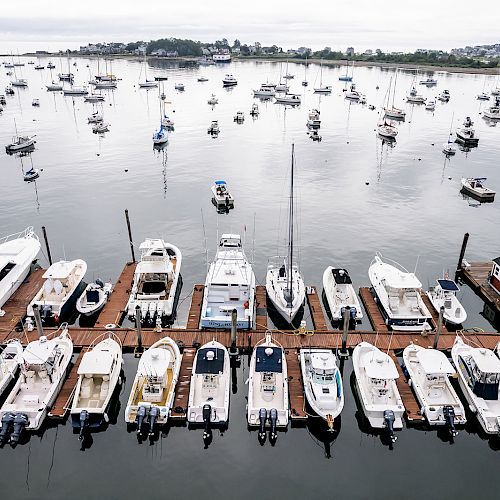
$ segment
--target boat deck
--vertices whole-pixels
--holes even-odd
[[[256,285],[256,323],[255,330],[267,330],[267,294],[266,289],[264,285]]]

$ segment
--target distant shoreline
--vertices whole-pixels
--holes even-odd
[[[398,68],[406,71],[435,72],[462,73],[492,75],[500,75],[500,67],[492,68],[477,68],[441,65],[417,65],[413,63],[395,62],[363,61],[354,61],[354,66],[389,68]],[[306,59],[288,58],[284,55],[275,57],[232,57],[232,61],[250,61],[275,62],[282,62],[287,60],[291,63],[306,64]],[[163,56],[147,56],[147,60],[186,61],[196,61],[200,58],[196,56],[165,57]],[[110,54],[98,56],[104,59],[136,59],[140,60],[144,57],[134,54]],[[326,66],[346,66],[346,60],[323,60],[322,64]],[[27,57],[63,57],[63,55],[54,53],[50,54],[43,54],[27,53],[21,55]],[[69,57],[96,59],[98,55],[90,54],[71,53]],[[320,64],[320,60],[316,59],[308,59],[307,63],[312,64]],[[10,54],[0,54],[0,57],[10,57]],[[349,60],[350,65],[353,60]]]

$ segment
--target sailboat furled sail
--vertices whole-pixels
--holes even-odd
[[[289,210],[288,225],[288,252],[286,257],[276,257],[274,262],[269,264],[266,277],[266,290],[269,297],[278,312],[290,325],[303,305],[305,300],[305,286],[297,265],[294,262],[294,145],[292,145],[291,177],[290,186]]]

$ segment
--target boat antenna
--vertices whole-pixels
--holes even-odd
[[[413,274],[415,275],[416,273],[417,268],[419,261],[420,255],[418,255],[417,258]]]
[[[208,256],[207,239],[206,234],[204,217],[203,213],[203,209],[201,207],[201,213],[202,223],[204,242],[205,254],[206,266],[208,270]]]

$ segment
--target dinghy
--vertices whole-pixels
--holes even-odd
[[[21,358],[23,351],[23,347],[20,341],[15,339],[9,341],[0,353],[0,397],[1,397],[9,384],[16,376],[20,366]]]
[[[351,320],[356,321],[361,321],[363,317],[362,309],[347,269],[335,268],[330,266],[325,269],[323,276],[323,287],[333,321],[340,321],[343,317],[345,308],[350,306],[350,312]]]
[[[217,120],[213,120],[207,131],[207,133],[216,136],[220,131]]]
[[[113,285],[109,282],[105,283],[98,279],[95,282],[88,284],[84,291],[77,300],[76,304],[76,308],[79,313],[85,316],[90,316],[100,311],[107,301],[112,291]]]
[[[64,381],[73,352],[73,343],[66,327],[60,334],[49,339],[47,336],[42,336],[37,340],[29,343],[21,356],[21,372],[14,387],[0,410],[1,429],[0,434],[0,444],[4,443],[10,438],[11,444],[17,444],[23,430],[35,431],[40,428],[49,410],[56,398]]]
[[[234,208],[234,198],[227,188],[227,183],[223,180],[216,180],[214,184],[211,188],[213,195],[213,199],[217,207],[223,207]]]
[[[259,108],[257,104],[255,102],[252,106],[249,114],[254,117],[258,116],[259,114]]]
[[[126,307],[130,319],[136,320],[136,306],[140,307],[140,319],[142,323],[153,325],[167,321],[175,315],[175,303],[179,286],[182,255],[178,247],[161,239],[148,239],[140,244],[141,258],[135,270],[133,284],[129,300]]]
[[[33,227],[29,226],[22,232],[6,236],[0,239],[0,316],[3,315],[2,307],[18,288],[25,279],[29,273],[32,262],[36,259],[41,247],[38,237],[34,232]]]
[[[241,111],[237,111],[236,115],[233,117],[233,121],[235,121],[238,123],[243,123],[244,121],[244,113]]]
[[[364,413],[370,424],[374,428],[386,428],[393,443],[398,439],[394,433],[394,429],[402,429],[403,425],[402,419],[404,412],[404,406],[395,380],[400,377],[395,364],[390,356],[371,344],[363,341],[356,346],[353,352],[353,364],[359,397]]]
[[[37,169],[31,168],[30,170],[26,171],[23,177],[23,180],[27,182],[30,182],[38,178],[39,176],[39,169]]]
[[[187,418],[189,423],[204,424],[204,439],[208,439],[211,434],[210,425],[224,424],[228,421],[229,415],[230,380],[230,360],[227,348],[218,342],[214,340],[205,344],[198,349],[193,364],[190,387]]]
[[[328,349],[306,348],[308,349],[301,349],[299,354],[302,378],[304,387],[305,396],[309,405],[314,411],[318,415],[326,421],[330,429],[333,430],[335,418],[341,413],[344,406],[344,394],[341,374],[336,362],[336,357],[332,350]]]
[[[409,381],[421,406],[420,412],[431,426],[447,426],[452,436],[456,436],[458,433],[455,428],[456,425],[462,425],[466,423],[465,412],[461,402],[450,382],[449,376],[457,374],[445,354],[435,349],[424,348],[415,344],[411,344],[404,349],[403,354],[404,365],[410,377]]]
[[[500,361],[491,350],[467,345],[458,335],[452,348],[452,359],[457,368],[459,384],[472,412],[475,413],[482,428],[488,434],[500,434],[500,396],[499,392],[500,378]],[[497,356],[499,352],[498,344],[496,348]]]
[[[249,382],[247,412],[247,420],[250,427],[259,427],[259,439],[264,441],[266,434],[266,428],[270,426],[270,437],[273,442],[277,437],[277,428],[287,428],[289,417],[288,383],[287,366],[284,349],[272,340],[271,333],[267,331],[265,338],[256,344],[251,357],[249,372]]]
[[[97,429],[109,420],[106,412],[108,408],[113,393],[119,381],[123,362],[122,347],[118,337],[110,333],[106,333],[107,337],[91,347],[84,353],[78,369],[78,379],[71,407],[71,419],[73,428],[80,428],[80,439],[82,439],[85,431],[89,429]]]
[[[461,178],[462,192],[463,192],[481,201],[494,201],[494,199],[496,192],[484,186],[483,182],[487,180],[487,178]]]
[[[467,314],[464,308],[458,299],[456,295],[460,290],[455,281],[448,279],[437,279],[437,286],[430,288],[427,294],[431,303],[435,310],[439,313],[442,306],[444,307],[444,312],[443,317],[445,321],[453,325],[459,325],[465,322],[467,318]]]
[[[62,261],[52,264],[43,275],[44,284],[27,307],[27,316],[34,317],[33,307],[36,303],[38,307],[43,324],[52,323],[58,324],[61,317],[65,316],[78,297],[77,293],[87,269],[87,265],[85,261],[79,259],[71,261]]]
[[[213,93],[210,98],[207,100],[208,104],[214,106],[212,105],[218,104],[218,100],[216,96]]]
[[[156,342],[142,354],[125,411],[125,421],[130,424],[136,424],[137,432],[141,433],[143,425],[149,423],[149,434],[153,435],[155,423],[161,425],[167,422],[174,399],[175,393],[175,387],[178,379],[182,357],[178,346],[170,337],[164,337]]]

